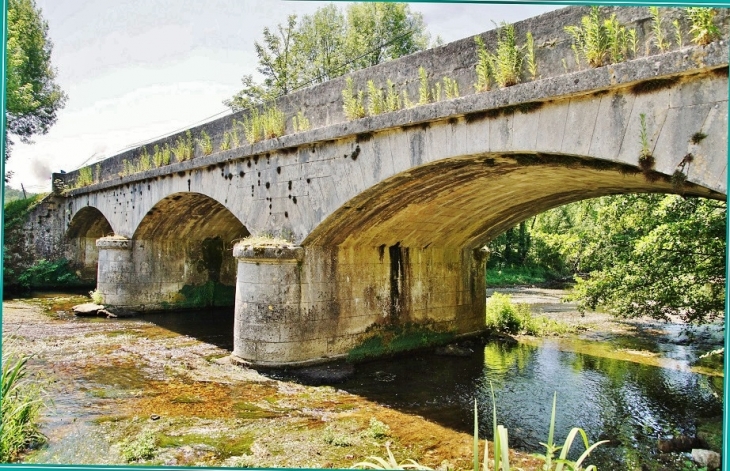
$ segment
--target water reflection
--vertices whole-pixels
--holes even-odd
[[[595,451],[591,462],[600,464],[600,469],[624,469],[632,463],[648,463],[655,459],[657,440],[681,434],[695,435],[697,418],[720,416],[723,405],[711,386],[711,378],[682,369],[670,369],[640,362],[561,350],[548,340],[540,347],[523,343],[488,342],[470,358],[444,357],[426,354],[393,360],[373,362],[358,366],[355,378],[344,385],[345,389],[418,414],[466,432],[471,432],[473,397],[478,399],[480,414],[480,435],[491,437],[491,399],[490,384],[494,387],[499,421],[509,428],[511,446],[533,452],[544,451],[540,443],[547,439],[553,392],[558,394],[556,437],[562,441],[573,426],[585,428],[591,442],[608,438],[612,443]],[[372,379],[387,376],[393,381],[379,383]],[[576,440],[574,455],[580,454],[582,448]]]

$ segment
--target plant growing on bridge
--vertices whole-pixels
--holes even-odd
[[[579,62],[581,57],[585,59],[590,67],[599,67],[606,65],[609,61],[618,62],[625,60],[630,44],[635,54],[635,31],[627,29],[618,22],[615,14],[605,21],[601,19],[599,7],[593,6],[589,15],[582,17],[580,26],[567,26],[563,29],[572,37],[574,50],[576,54],[576,62]]]
[[[706,45],[715,40],[720,38],[720,30],[714,23],[714,18],[716,13],[715,9],[702,7],[689,7],[685,10],[691,23],[690,30],[692,37],[692,41],[699,45]]]
[[[191,131],[187,130],[184,139],[181,135],[176,139],[175,144],[172,150],[176,157],[179,163],[189,159],[193,158],[194,154],[194,142],[192,136]]]
[[[537,71],[538,71],[536,62],[534,46],[534,39],[530,30],[526,34],[526,42],[525,46],[526,50],[527,68],[533,81],[537,79]]]
[[[672,25],[674,29],[674,32],[675,40],[679,48],[683,48],[683,37],[681,27],[679,22],[676,18],[672,21]]]
[[[386,84],[385,101],[384,106],[386,112],[392,112],[401,109],[401,103],[400,96],[398,92],[394,83],[389,79],[387,79]]]
[[[370,116],[375,116],[384,112],[385,110],[385,100],[384,95],[382,90],[376,87],[373,80],[368,80],[367,84],[368,92],[368,100],[367,111]]]
[[[639,166],[645,175],[653,169],[655,161],[650,149],[649,146],[648,136],[646,122],[646,115],[643,113],[640,114],[640,140],[641,148],[640,155],[638,160]]]
[[[496,54],[491,55],[492,68],[495,81],[500,87],[506,87],[514,85],[520,82],[520,77],[522,69],[523,56],[521,50],[517,47],[514,26],[503,21],[499,26],[497,30],[497,47]]]
[[[343,95],[343,110],[346,117],[349,120],[359,119],[365,117],[364,94],[361,90],[355,90],[354,83],[352,77],[346,77],[346,86],[342,93]]]
[[[93,180],[91,167],[84,167],[79,169],[75,187],[79,188],[93,184]]]
[[[458,84],[455,80],[448,77],[443,78],[444,87],[443,87],[446,99],[451,99],[459,97],[459,93]]]
[[[165,144],[161,149],[159,145],[154,145],[154,152],[152,158],[154,164],[157,168],[168,165],[170,162],[171,152],[169,144],[165,142]]]
[[[205,130],[201,130],[200,137],[196,140],[201,149],[203,155],[210,155],[213,149],[211,139],[207,132]]]
[[[152,163],[146,147],[147,146],[143,146],[138,162],[137,167],[137,172],[143,172],[152,169]]]
[[[659,8],[655,6],[650,6],[649,10],[652,20],[651,28],[652,30],[652,36],[651,41],[657,48],[660,52],[664,52],[668,49],[670,45],[666,38],[665,34],[662,28],[662,23],[663,19],[660,12]]]
[[[477,82],[474,85],[477,92],[482,92],[487,91],[490,89],[492,74],[492,66],[489,54],[481,37],[476,35],[474,39],[477,46],[477,51],[478,61],[476,67]]]
[[[292,125],[295,132],[300,132],[305,131],[310,129],[310,123],[308,119],[304,114],[303,111],[299,111],[296,115],[292,117]]]
[[[419,69],[419,100],[418,104],[422,105],[430,103],[431,99],[431,93],[428,80],[427,73],[424,67],[420,66]]]

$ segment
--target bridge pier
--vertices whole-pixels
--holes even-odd
[[[427,332],[446,338],[479,332],[485,327],[485,272],[486,254],[480,251],[403,247],[399,245],[370,247],[256,247],[239,243],[234,248],[234,257],[238,260],[235,311],[233,360],[260,366],[282,366],[315,363],[347,355],[378,335],[388,343],[396,336]]]
[[[133,243],[131,239],[116,236],[99,238],[95,243],[98,250],[97,293],[101,294],[104,303],[112,306],[125,307],[135,304],[133,290],[134,280],[138,279],[133,260]]]
[[[102,296],[105,305],[137,311],[146,311],[217,306],[229,306],[233,304],[235,268],[230,253],[226,254],[225,245],[220,238],[208,238],[201,240],[143,240],[112,236],[98,239],[96,243],[98,250],[97,292]]]

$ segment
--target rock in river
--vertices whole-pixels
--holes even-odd
[[[93,303],[84,303],[72,307],[73,312],[78,316],[95,316],[100,315],[100,311],[104,310],[105,306]],[[106,316],[106,313],[102,314]]]

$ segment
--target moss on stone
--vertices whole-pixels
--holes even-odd
[[[408,324],[400,326],[384,326],[374,331],[359,344],[348,352],[348,360],[355,361],[394,354],[426,347],[446,344],[455,338],[455,333],[448,331],[437,331],[429,326],[412,324]]]

